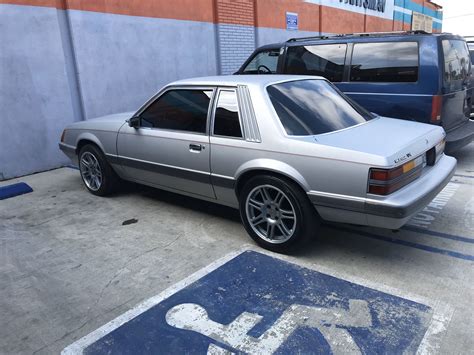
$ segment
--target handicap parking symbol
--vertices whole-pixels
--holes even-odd
[[[306,353],[343,354],[416,353],[428,333],[428,328],[432,325],[433,307],[351,282],[294,264],[268,254],[248,250],[237,255],[210,270],[204,270],[199,277],[169,291],[120,317],[65,349],[62,354],[80,353],[87,354],[158,354],[181,353],[204,354],[269,354]]]

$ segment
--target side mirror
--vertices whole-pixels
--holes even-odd
[[[134,128],[138,128],[140,124],[140,118],[137,116],[135,116],[133,117],[128,120],[128,124],[129,126]]]

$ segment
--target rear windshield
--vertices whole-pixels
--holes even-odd
[[[350,127],[367,121],[373,118],[371,114],[353,102],[346,99],[344,95],[331,84],[324,80],[299,80],[297,81],[285,82],[267,87],[267,92],[279,118],[288,135],[300,135],[298,136],[314,135],[331,132]]]
[[[463,40],[443,40],[442,42],[444,57],[444,76],[445,88],[450,89],[460,89],[463,83],[467,82],[470,74],[470,57],[466,42]]]

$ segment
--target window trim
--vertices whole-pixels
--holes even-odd
[[[223,138],[246,141],[245,133],[243,127],[241,109],[239,105],[238,94],[237,87],[227,87],[221,86],[223,87],[218,87],[214,95],[213,106],[211,111],[212,113],[211,123],[210,136],[218,138]],[[215,117],[219,96],[222,91],[233,91],[235,94],[237,102],[238,115],[240,128],[242,137],[227,136],[223,135],[219,135],[214,133],[215,123]]]
[[[172,132],[187,134],[191,134],[205,136],[209,136],[210,126],[210,121],[212,109],[214,105],[215,98],[217,89],[215,86],[197,85],[196,86],[190,85],[170,85],[165,87],[154,95],[143,105],[139,109],[132,117],[139,117],[139,125],[138,129],[142,129],[159,131]],[[161,128],[151,127],[143,127],[141,124],[141,116],[144,111],[155,102],[159,99],[165,94],[170,91],[174,91],[176,90],[206,91],[212,91],[210,101],[206,118],[206,128],[205,132],[198,132],[182,130]]]
[[[352,49],[350,55],[350,60],[348,64],[348,72],[347,83],[375,84],[413,84],[418,84],[420,79],[421,58],[420,51],[420,45],[419,41],[415,40],[405,40],[401,41],[374,41],[352,42]],[[352,81],[351,79],[352,65],[354,50],[357,44],[379,44],[381,43],[386,43],[390,44],[393,43],[416,43],[417,47],[417,65],[418,69],[417,76],[417,80],[408,82],[404,81]]]

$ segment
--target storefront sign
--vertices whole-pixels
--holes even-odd
[[[362,8],[376,11],[381,12],[385,12],[386,4],[386,0],[340,0],[340,4],[341,3],[357,6]]]

